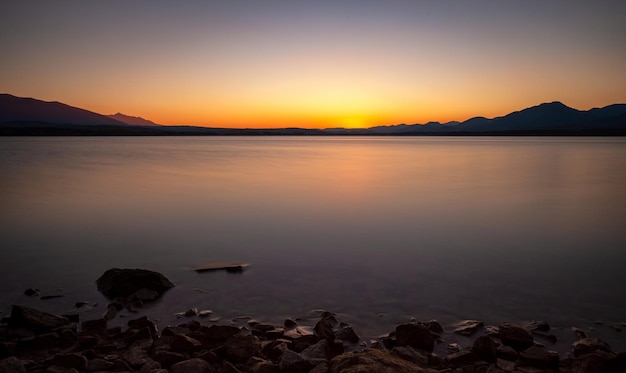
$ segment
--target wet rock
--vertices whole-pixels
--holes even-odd
[[[179,352],[193,352],[198,350],[202,348],[202,343],[195,339],[185,335],[178,334],[173,337],[170,343],[170,347],[172,351]]]
[[[483,322],[476,320],[466,320],[457,324],[453,332],[459,334],[467,336],[471,336],[483,327]]]
[[[87,320],[82,322],[81,327],[81,331],[89,333],[100,332],[102,332],[106,330],[107,326],[107,320],[105,319],[97,319],[93,320]]]
[[[324,339],[322,339],[315,344],[310,346],[306,348],[300,353],[304,358],[309,359],[328,359],[330,356],[330,349],[328,341]]]
[[[175,286],[173,283],[160,273],[143,269],[122,269],[114,268],[106,271],[96,282],[98,290],[107,297],[111,299],[118,297],[122,297],[127,298],[132,296],[136,293],[141,290],[141,293],[145,293],[145,289],[154,291],[160,296],[167,290]]]
[[[225,343],[225,349],[226,355],[230,361],[243,363],[253,356],[259,356],[261,352],[261,345],[259,340],[256,336],[240,333],[228,338]]]
[[[39,295],[39,292],[40,290],[36,288],[29,288],[25,290],[24,293],[27,296],[35,296]]]
[[[424,326],[416,324],[402,324],[397,326],[395,330],[396,340],[396,346],[409,346],[423,350],[428,352],[432,352],[434,347],[435,336]]]
[[[626,370],[620,370],[618,366],[613,365],[615,355],[604,351],[597,351],[590,353],[578,357],[573,360],[572,367],[572,372],[579,373],[596,373],[617,372],[621,373]]]
[[[213,312],[212,310],[202,310],[198,312],[198,316],[202,318],[206,318],[210,316]]]
[[[497,346],[496,353],[497,358],[510,361],[516,361],[519,357],[519,356],[518,352],[511,347],[510,346],[506,346],[500,345],[501,346]]]
[[[449,354],[456,353],[460,351],[461,351],[461,346],[457,343],[451,343],[447,345],[446,349],[448,353]]]
[[[494,362],[496,358],[497,345],[495,343],[490,337],[485,335],[477,338],[474,342],[471,349],[481,360],[489,362]]]
[[[322,315],[321,320],[315,325],[314,330],[318,337],[326,339],[330,341],[334,340],[335,336],[333,329],[337,324],[337,321],[332,313],[328,312],[324,312]]]
[[[137,319],[128,320],[127,325],[130,327],[128,328],[137,329],[149,328],[151,336],[156,336],[158,330],[156,324],[149,320],[147,316],[144,316]]]
[[[549,368],[558,369],[559,363],[559,357],[558,353],[551,351],[545,349],[537,346],[532,346],[520,353],[520,357],[523,363],[532,366],[542,368]]]
[[[466,350],[462,350],[448,355],[445,358],[446,363],[451,366],[460,367],[471,365],[479,361],[480,360],[477,355],[476,355],[471,351]]]
[[[255,357],[253,357],[248,361],[246,365],[247,367],[247,371],[253,373],[279,373],[279,367],[270,361]]]
[[[26,369],[24,367],[23,363],[17,358],[13,356],[0,360],[0,373],[26,373]]]
[[[290,319],[286,319],[283,324],[285,329],[287,329],[287,330],[296,328],[298,326],[296,322],[295,321]]]
[[[195,308],[191,308],[184,313],[184,316],[188,317],[192,317],[197,315],[198,313],[198,309],[194,307]]]
[[[549,325],[546,321],[542,320],[531,320],[526,324],[526,328],[532,331],[541,331],[546,332],[550,330],[550,326]]]
[[[183,354],[165,350],[160,350],[155,352],[153,358],[158,362],[164,367],[167,368],[186,359]]]
[[[329,373],[364,373],[368,372],[387,373],[395,373],[399,372],[408,373],[428,373],[436,371],[422,367],[393,355],[389,351],[376,349],[367,349],[360,352],[355,352],[345,353],[332,359],[330,365]]]
[[[571,328],[571,329],[574,333],[578,339],[582,339],[587,338],[587,337],[584,331],[578,328],[574,327]]]
[[[69,353],[65,354],[58,354],[54,356],[53,360],[53,364],[69,369],[73,368],[79,371],[85,371],[87,367],[88,361],[86,357],[80,354],[76,353]]]
[[[67,318],[55,315],[24,306],[14,305],[8,322],[9,328],[24,328],[37,333],[41,333],[53,330],[53,329],[70,324],[70,322]]]
[[[226,339],[240,332],[240,328],[234,326],[222,325],[211,325],[208,329],[203,329],[205,334],[208,338],[217,340]]]
[[[205,361],[201,359],[197,358],[186,360],[175,364],[170,367],[169,373],[216,373],[217,371],[212,365]]]
[[[428,365],[429,361],[428,355],[422,351],[413,348],[409,346],[403,346],[399,347],[395,347],[392,349],[392,353],[397,356],[403,359],[414,363],[418,365]]]
[[[533,345],[533,336],[528,330],[521,326],[511,323],[502,323],[499,327],[499,337],[501,341],[504,345],[509,346],[519,351],[527,348]]]
[[[141,348],[136,347],[128,350],[123,353],[122,357],[125,362],[131,367],[135,369],[139,368],[146,364],[147,362],[152,360],[148,355],[147,351]]]
[[[285,350],[280,360],[279,364],[279,368],[281,373],[293,373],[308,372],[313,366],[300,354],[294,351],[290,350]]]
[[[612,352],[610,346],[605,342],[599,339],[595,338],[585,338],[577,341],[573,343],[573,353],[576,357],[597,351]]]
[[[505,359],[498,359],[500,358],[496,359],[496,367],[506,372],[512,372],[516,370],[517,365],[515,361],[513,361]]]
[[[340,339],[340,340],[355,344],[356,342],[357,344],[360,339],[360,338],[352,326],[346,325],[342,327],[335,333],[336,338]]]
[[[430,320],[423,325],[433,333],[439,334],[444,332],[444,330],[443,328],[437,320]]]
[[[94,371],[110,371],[114,368],[115,364],[107,360],[103,359],[95,358],[97,359],[90,360],[88,363],[87,367],[87,371],[93,372]]]

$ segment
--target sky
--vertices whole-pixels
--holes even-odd
[[[61,102],[103,114],[120,112],[168,125],[181,124],[215,127],[261,128],[278,127],[329,128],[460,121],[476,116],[495,117],[544,102],[559,101],[581,110],[626,102],[626,1],[446,0],[253,1],[139,1],[46,1],[3,0],[0,5],[0,93]]]

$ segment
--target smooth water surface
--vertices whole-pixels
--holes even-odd
[[[69,313],[76,301],[85,300],[101,305],[83,318],[99,317],[106,301],[95,289],[95,280],[110,267],[139,267],[160,271],[179,285],[148,310],[165,322],[173,322],[173,314],[194,307],[211,309],[225,319],[241,313],[266,321],[281,322],[283,318],[309,315],[312,309],[332,310],[367,336],[390,331],[400,321],[438,319],[444,323],[470,318],[492,323],[540,318],[565,328],[597,320],[618,324],[626,322],[626,138],[382,137],[53,137],[49,138],[0,138],[0,310],[7,316],[11,304],[22,303]],[[189,268],[213,260],[250,262],[250,268],[240,276],[222,272],[197,274]],[[45,301],[25,297],[23,291],[31,286],[66,296]]]

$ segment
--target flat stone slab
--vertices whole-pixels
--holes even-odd
[[[192,269],[198,272],[204,272],[211,271],[224,270],[228,272],[243,272],[251,264],[247,263],[225,262],[210,262],[205,264],[197,266]]]

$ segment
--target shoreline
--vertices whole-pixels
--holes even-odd
[[[148,372],[156,373],[179,372],[180,366],[199,364],[205,372],[351,372],[363,365],[396,366],[394,371],[421,372],[449,371],[472,369],[476,371],[564,372],[573,371],[619,371],[626,367],[626,351],[615,351],[606,342],[585,333],[583,329],[556,330],[544,321],[536,320],[525,325],[504,322],[496,326],[488,325],[476,320],[467,320],[458,324],[455,329],[441,326],[436,320],[424,321],[413,320],[396,326],[376,339],[361,338],[359,331],[331,312],[317,310],[317,316],[306,319],[286,319],[282,325],[273,325],[255,320],[250,316],[242,316],[231,319],[213,319],[210,312],[192,308],[180,316],[180,323],[169,325],[160,330],[153,319],[145,315],[135,318],[117,316],[116,320],[103,318],[81,320],[78,315],[59,316],[27,307],[13,306],[11,316],[4,318],[0,326],[0,372],[42,372],[73,371]],[[574,341],[566,353],[552,351],[554,345],[568,332]],[[111,326],[122,321],[123,326]]]

